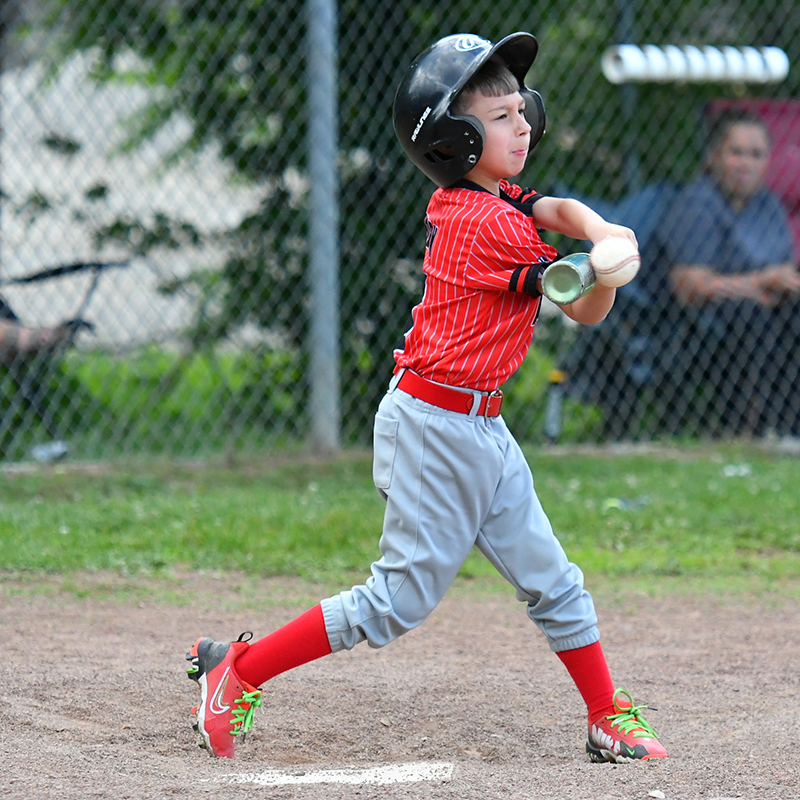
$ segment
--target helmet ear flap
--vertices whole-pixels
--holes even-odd
[[[419,165],[427,175],[434,169],[438,175],[437,182],[442,186],[449,186],[456,182],[473,169],[480,159],[484,147],[485,130],[479,119],[471,115],[453,117],[447,113],[447,124],[441,127],[445,130],[431,131],[433,140],[425,149],[421,156],[425,163]],[[437,132],[445,135],[436,136]]]
[[[476,117],[472,115],[465,115],[459,118],[465,123],[461,132],[462,140],[461,147],[465,152],[465,163],[469,165],[469,171],[476,165],[481,156],[485,140],[485,130],[481,121]]]
[[[519,91],[525,102],[525,117],[531,127],[529,149],[529,153],[533,150],[541,139],[545,131],[546,117],[544,103],[540,94],[533,90],[524,87]]]

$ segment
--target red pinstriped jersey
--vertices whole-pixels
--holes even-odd
[[[541,266],[557,259],[557,250],[541,241],[532,216],[532,206],[542,195],[502,181],[500,197],[464,180],[453,187],[436,190],[428,206],[426,217],[428,236],[423,267],[426,278],[423,299],[412,311],[413,326],[405,335],[404,349],[395,351],[396,363],[429,379],[454,386],[490,391],[499,387],[520,366],[530,346],[541,299],[535,287]]]

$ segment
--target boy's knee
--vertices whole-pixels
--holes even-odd
[[[322,602],[323,614],[332,651],[349,650],[365,640],[371,648],[381,648],[418,626],[429,616],[430,609],[416,609],[410,613],[398,608],[391,601],[377,597],[364,587],[355,587],[349,591],[328,599]]]
[[[559,651],[588,645],[600,638],[597,629],[597,616],[592,596],[583,588],[583,576],[578,568],[571,565],[569,573],[546,593],[533,596],[518,591],[517,598],[528,603],[527,612],[529,617],[545,635],[552,650]]]

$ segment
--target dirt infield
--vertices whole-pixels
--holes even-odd
[[[800,794],[798,699],[800,679],[800,602],[793,600],[634,597],[600,606],[602,637],[616,680],[641,700],[661,709],[647,714],[672,756],[665,761],[623,766],[591,764],[583,752],[584,720],[582,703],[561,665],[510,594],[474,593],[457,586],[425,625],[379,652],[363,646],[275,678],[265,691],[265,707],[234,761],[212,759],[197,747],[188,712],[199,692],[186,677],[183,653],[199,634],[229,639],[250,628],[260,637],[298,612],[298,597],[211,612],[159,601],[77,599],[67,593],[36,594],[0,583],[2,660],[0,668],[0,797],[38,799],[217,797],[234,798],[417,798],[627,800],[631,798],[785,800]],[[428,779],[409,782],[415,769]],[[219,581],[220,597],[230,591]]]

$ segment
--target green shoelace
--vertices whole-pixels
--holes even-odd
[[[233,701],[236,707],[232,712],[232,721],[233,729],[231,733],[235,736],[244,734],[251,729],[254,721],[254,714],[256,707],[262,706],[261,697],[262,693],[259,689],[252,692],[244,691],[242,697]]]
[[[612,727],[616,726],[624,735],[632,731],[634,737],[644,737],[657,738],[657,734],[644,718],[640,712],[651,708],[646,705],[635,706],[631,696],[627,691],[618,689],[614,692],[613,702],[619,713],[613,714],[607,717]],[[616,703],[618,694],[624,695],[630,703],[630,707],[623,709]]]

